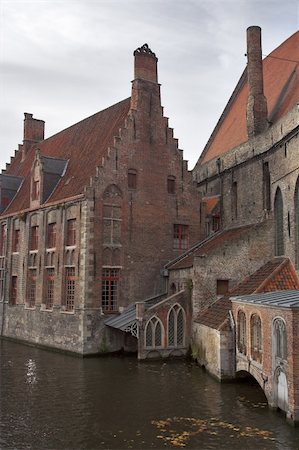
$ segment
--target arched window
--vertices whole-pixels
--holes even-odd
[[[283,200],[281,191],[279,187],[278,187],[276,191],[274,203],[274,207],[275,229],[275,256],[279,256],[284,254],[284,246],[283,223]]]
[[[298,177],[295,190],[294,206],[295,214],[295,259],[296,266],[297,270],[299,267],[299,177]]]
[[[260,317],[256,314],[252,314],[250,323],[251,339],[251,353],[252,359],[260,363],[262,362],[262,334],[261,321]]]
[[[177,304],[170,309],[168,316],[168,346],[171,347],[183,346],[185,339],[185,316],[183,308]]]
[[[237,323],[238,327],[237,342],[238,351],[243,354],[246,355],[247,351],[246,342],[246,317],[244,312],[239,310],[238,315]]]
[[[286,329],[285,322],[280,318],[276,318],[273,323],[273,329],[274,349],[273,347],[274,355],[277,359],[278,358],[286,360],[287,358],[287,342]]]
[[[163,326],[161,322],[158,318],[154,316],[147,323],[145,329],[145,346],[148,348],[160,348],[162,347],[164,331]]]

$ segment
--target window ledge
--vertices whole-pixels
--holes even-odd
[[[65,310],[60,310],[61,315],[62,314],[73,315],[75,314],[75,310],[71,311]]]

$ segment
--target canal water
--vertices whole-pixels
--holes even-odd
[[[108,357],[83,359],[26,346],[6,341],[0,341],[0,449],[152,449],[175,448],[202,449],[299,449],[299,430],[287,425],[282,414],[269,410],[262,392],[257,385],[244,383],[220,384],[195,364],[188,361],[154,362],[139,363],[134,357]]]

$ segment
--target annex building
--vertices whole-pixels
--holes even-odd
[[[137,351],[139,359],[186,355],[190,347],[194,359],[220,380],[232,379],[246,373],[254,377],[264,391],[271,406],[281,408],[292,422],[299,421],[299,348],[297,341],[299,322],[299,33],[295,33],[262,60],[261,28],[254,26],[247,29],[247,65],[193,171],[189,171],[161,106],[156,57],[146,44],[134,52],[134,78],[130,97],[44,140],[44,122],[25,112],[23,142],[1,175],[0,254],[0,320],[2,336],[84,355],[124,350]]]

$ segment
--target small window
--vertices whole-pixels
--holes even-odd
[[[136,170],[130,169],[128,172],[128,188],[134,190],[138,189],[137,188],[137,174]]]
[[[19,229],[15,229],[13,230],[13,234],[12,251],[15,253],[19,252],[20,238],[20,231]]]
[[[186,225],[178,224],[174,224],[173,235],[173,240],[174,238],[173,244],[173,248],[179,250],[183,250],[188,248],[189,242],[189,227]]]
[[[229,289],[229,280],[225,280],[219,279],[217,281],[217,295],[224,295],[228,293]]]
[[[55,248],[56,246],[56,223],[50,223],[49,225],[48,223],[47,234],[47,248]]]
[[[76,219],[70,219],[67,221],[66,240],[66,246],[75,246],[76,244]]]
[[[31,228],[30,245],[30,250],[37,250],[38,248],[38,226],[32,226]]]
[[[173,176],[168,176],[167,181],[167,192],[170,194],[175,194],[176,189],[175,182],[175,177]]]

